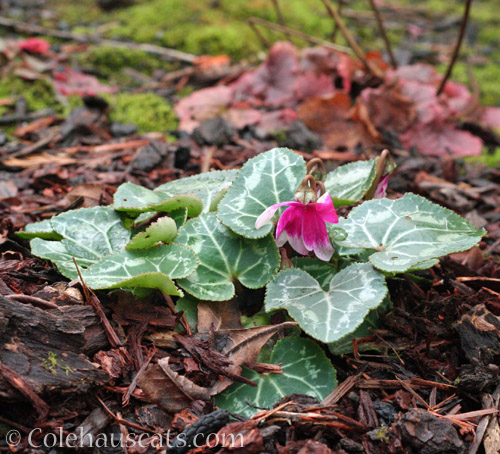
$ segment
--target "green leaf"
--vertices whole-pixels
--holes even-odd
[[[178,284],[189,293],[202,300],[223,301],[232,298],[235,292],[233,280],[237,279],[244,286],[250,288],[261,288],[270,280],[279,267],[279,256],[278,249],[274,240],[270,235],[257,240],[249,240],[237,236],[220,222],[215,213],[205,213],[196,218],[189,221],[179,232],[175,242],[190,246],[199,257],[200,264],[195,273],[188,278],[179,280]]]
[[[134,236],[130,242],[126,246],[126,250],[139,249],[146,249],[151,247],[158,243],[158,242],[169,243],[173,241],[177,234],[177,227],[175,222],[172,218],[165,216],[148,226],[144,232],[141,232]]]
[[[68,253],[78,259],[84,259],[91,262],[96,262],[103,257],[119,250],[123,249],[130,239],[131,232],[123,226],[120,216],[114,211],[112,207],[95,207],[91,208],[85,208],[66,212],[56,216],[51,219],[52,226],[55,231],[63,237],[62,243],[65,247]]]
[[[46,241],[38,239],[32,240],[31,245],[33,254],[39,257],[53,261],[61,273],[72,280],[78,276],[72,259],[74,256],[80,268],[85,268],[99,261],[102,257],[123,249],[130,239],[131,232],[123,226],[120,216],[110,207],[92,207],[66,212],[52,218],[51,223],[54,232],[64,239],[60,241]]]
[[[127,182],[120,186],[114,196],[114,209],[120,211],[125,211],[134,214],[138,214],[149,211],[164,212],[170,212],[183,207],[187,208],[189,217],[194,217],[200,214],[202,209],[202,202],[198,197],[188,194],[181,194],[171,197],[167,195],[153,191],[133,183]]]
[[[187,209],[183,207],[168,213],[170,218],[174,219],[175,222],[178,229],[186,223],[188,214],[187,213]],[[135,219],[132,220],[130,227],[135,228],[140,224],[149,220],[156,216],[158,213],[153,211],[150,211],[139,214]]]
[[[284,148],[275,148],[251,159],[242,167],[231,187],[219,205],[219,217],[223,223],[235,232],[247,238],[261,238],[268,234],[274,226],[270,223],[257,230],[255,226],[255,222],[259,215],[269,206],[280,202],[291,201],[297,188],[305,176],[306,170],[303,158],[291,150]]]
[[[338,356],[351,353],[353,352],[352,340],[361,338],[372,334],[372,330],[378,328],[383,314],[390,310],[393,307],[389,297],[387,295],[381,305],[377,308],[370,311],[361,324],[354,332],[335,342],[328,344],[328,348],[333,354]],[[365,350],[361,344],[358,348],[361,351]]]
[[[75,279],[78,275],[77,270],[73,261],[73,257],[67,250],[62,242],[58,241],[51,241],[35,238],[30,243],[32,253],[36,256],[53,262],[61,274],[69,279]],[[80,257],[76,259],[79,267],[84,268],[89,267],[96,262]]]
[[[28,239],[39,238],[47,240],[58,240],[62,239],[62,236],[55,232],[53,229],[50,219],[45,220],[29,224],[24,227],[24,231],[20,232],[16,232],[17,236],[24,239]]]
[[[287,337],[277,342],[271,356],[270,363],[281,364],[282,374],[259,374],[249,369],[244,368],[242,375],[256,383],[256,387],[241,383],[235,383],[215,398],[216,405],[229,411],[250,418],[260,410],[253,407],[270,408],[283,397],[296,393],[309,395],[321,401],[337,386],[336,372],[323,351],[313,340],[299,337]],[[263,360],[259,356],[259,361]]]
[[[302,257],[294,257],[291,261],[295,267],[304,271],[311,275],[315,279],[317,280],[320,285],[322,289],[328,290],[331,279],[335,275],[337,271],[336,266],[329,262],[328,262],[314,258]]]
[[[203,213],[217,210],[217,204],[220,199],[220,194],[227,190],[230,186],[238,173],[238,170],[224,170],[222,171],[213,171],[171,181],[164,184],[154,189],[154,191],[163,194],[168,197],[172,197],[181,194],[191,194],[199,197],[203,205]]]
[[[452,253],[467,250],[477,244],[485,233],[484,229],[478,229],[455,213],[414,194],[409,193],[397,200],[381,199],[368,201],[353,209],[347,219],[340,219],[338,225],[349,233],[344,241],[336,241],[339,246],[350,248],[362,248],[377,251],[369,257],[370,262],[378,269],[389,272],[405,272],[424,262]],[[426,267],[433,262],[429,262]]]
[[[178,312],[183,311],[185,316],[193,333],[197,331],[198,307],[199,300],[198,300],[190,295],[184,295],[184,297],[178,299],[175,304],[175,307]],[[175,331],[181,331],[182,329],[182,328],[178,326]]]
[[[352,264],[338,273],[331,279],[328,291],[323,290],[317,280],[307,273],[299,269],[291,269],[280,272],[267,288],[265,303],[266,310],[286,309],[291,317],[298,323],[302,329],[313,337],[325,343],[334,342],[353,332],[362,322],[370,310],[379,306],[383,300],[387,292],[384,276],[369,264]]]
[[[176,244],[158,246],[144,250],[125,250],[105,257],[100,261],[83,272],[82,276],[85,282],[90,288],[97,289],[134,287],[157,288],[171,295],[182,295],[171,280],[187,277],[195,271],[198,261],[193,251],[186,247]]]
[[[356,203],[361,200],[371,186],[375,178],[376,160],[370,160],[368,161],[359,161],[340,166],[333,171],[329,172],[324,183],[327,192],[331,195],[335,207]]]

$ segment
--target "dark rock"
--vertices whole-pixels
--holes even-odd
[[[461,318],[457,325],[457,329],[460,339],[461,347],[470,363],[487,365],[491,363],[495,363],[500,353],[500,317],[496,316],[487,309],[484,304],[477,305]]]
[[[457,385],[460,390],[469,393],[477,394],[486,391],[494,390],[499,381],[499,369],[497,365],[493,364],[486,366],[479,364],[471,365],[473,364],[466,364],[461,367],[457,381]]]
[[[396,411],[394,407],[391,403],[387,402],[379,401],[375,401],[373,404],[376,412],[384,424],[388,427],[394,421],[394,417],[396,413]]]
[[[285,147],[306,152],[311,152],[322,147],[322,140],[317,134],[308,129],[306,125],[301,121],[297,120],[286,129],[283,136],[278,135],[276,138],[279,145]]]
[[[90,95],[85,95],[82,99],[84,103],[84,105],[90,109],[96,109],[102,111],[107,110],[109,107],[109,103],[103,98],[98,96]]]
[[[7,142],[7,137],[5,133],[1,130],[0,131],[0,146],[2,146],[6,144]]]
[[[177,148],[175,152],[175,156],[174,167],[180,169],[184,169],[190,160],[191,154],[190,148],[182,145]]]
[[[230,123],[221,117],[210,119],[203,122],[193,132],[192,136],[198,145],[212,145],[221,146],[229,143],[232,139],[235,133],[233,128]]]
[[[396,416],[396,427],[401,433],[403,441],[413,448],[420,454],[451,454],[456,453],[460,454],[465,453],[466,449],[462,440],[459,436],[456,429],[450,421],[444,418],[440,418],[423,409],[413,409],[402,415]]]
[[[124,124],[120,122],[113,122],[110,127],[110,132],[112,136],[117,138],[122,137],[128,136],[136,133],[137,131],[137,126],[133,124]]]
[[[135,170],[143,171],[147,172],[152,170],[160,164],[168,154],[168,147],[166,143],[156,140],[152,140],[149,144],[141,148],[131,164],[131,168]]]

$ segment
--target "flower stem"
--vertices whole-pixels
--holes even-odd
[[[375,178],[370,188],[363,199],[367,200],[371,200],[375,193],[377,187],[380,180],[383,175],[387,159],[389,155],[389,150],[385,148],[382,152],[376,165]]]

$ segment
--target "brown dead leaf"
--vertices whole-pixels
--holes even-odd
[[[165,373],[159,364],[149,365],[149,367],[140,378],[137,385],[147,394],[146,400],[157,404],[165,410],[172,413],[179,412],[189,405],[192,399],[185,395],[180,389]]]
[[[297,454],[332,454],[332,451],[325,444],[318,442],[310,440],[309,439],[306,443],[300,450]]]
[[[198,333],[207,333],[217,331],[221,329],[236,329],[241,328],[240,317],[241,319],[241,314],[237,305],[234,300],[219,302],[203,302],[198,304]]]
[[[320,135],[326,147],[336,149],[341,149],[352,150],[359,144],[366,146],[373,145],[374,141],[364,124],[351,118],[351,101],[349,96],[345,92],[340,92],[333,95],[325,97],[313,97],[308,99],[298,106],[297,111],[299,117],[308,128]]]

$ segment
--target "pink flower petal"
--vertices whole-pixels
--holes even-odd
[[[293,222],[296,219],[302,220],[302,216],[303,208],[294,206],[291,206],[284,211],[280,218],[278,222],[276,233],[276,237],[279,238],[283,230],[287,230],[292,236],[301,236],[301,224],[299,223],[298,225]]]
[[[327,193],[320,197],[315,205],[316,212],[323,221],[323,222],[334,223],[338,223],[338,218],[331,196]]]
[[[379,180],[379,181],[373,197],[373,199],[380,199],[385,197],[386,195],[386,191],[388,186],[389,174],[388,174],[384,176]]]
[[[333,250],[327,232],[325,221],[316,213],[315,206],[307,207],[307,214],[303,217],[302,236],[305,247],[310,251],[314,250],[319,259],[328,260],[331,258],[330,251],[333,255]]]
[[[288,202],[284,202],[272,205],[265,210],[257,219],[255,223],[255,229],[259,229],[266,224],[271,221],[272,218],[276,212],[279,207],[284,206],[292,206],[303,205],[299,202],[289,201]]]

